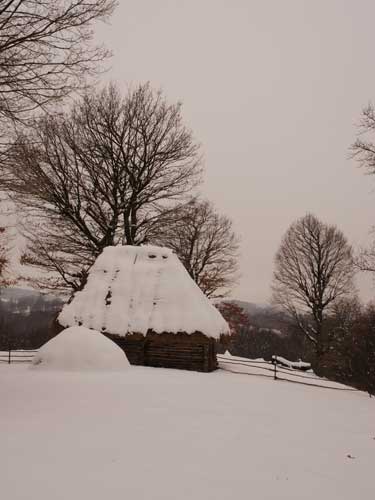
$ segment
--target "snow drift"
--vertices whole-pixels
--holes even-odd
[[[46,343],[39,351],[33,359],[33,367],[72,371],[86,370],[101,371],[113,371],[125,369],[130,365],[123,350],[114,343],[99,332],[82,327],[71,327],[64,330],[58,335]]]
[[[185,332],[189,334],[199,331],[209,337],[219,338],[220,334],[229,333],[228,325],[219,312],[191,278],[179,259],[170,249],[152,246],[118,246],[105,248],[92,267],[85,288],[76,294],[71,303],[66,305],[59,316],[58,321],[64,326],[82,325],[103,332],[124,336],[128,333],[140,333],[145,335],[149,330],[159,333],[167,332],[172,333]]]

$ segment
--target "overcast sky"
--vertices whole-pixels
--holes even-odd
[[[148,81],[163,89],[169,101],[182,100],[184,118],[202,144],[205,160],[205,182],[201,192],[216,204],[218,210],[232,218],[241,240],[241,281],[232,296],[263,303],[269,300],[274,256],[283,234],[294,219],[312,211],[325,222],[337,224],[354,245],[366,244],[370,227],[374,224],[375,178],[364,175],[348,157],[348,148],[355,138],[362,107],[375,98],[375,1],[369,0],[121,0],[110,25],[98,28],[97,37],[113,50],[112,68],[107,76],[125,85]],[[367,301],[375,294],[369,279],[361,279],[359,285],[362,297]]]

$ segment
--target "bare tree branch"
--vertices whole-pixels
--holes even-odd
[[[111,54],[106,49],[92,44],[94,23],[98,20],[106,21],[115,8],[116,0],[0,0],[0,108],[1,128],[4,135],[11,123],[26,123],[34,111],[51,105],[70,94],[73,90],[82,89],[86,86],[88,77],[97,74],[101,67],[100,63]]]

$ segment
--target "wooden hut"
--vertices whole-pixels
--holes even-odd
[[[64,327],[80,325],[100,331],[110,338],[123,348],[131,364],[160,367],[185,369],[209,372],[217,368],[216,351],[216,339],[229,331],[227,323],[191,278],[175,254],[169,249],[152,246],[117,246],[106,248],[92,267],[85,288],[76,294],[71,302],[65,306],[59,316],[58,321]]]

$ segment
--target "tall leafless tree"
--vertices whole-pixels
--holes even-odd
[[[342,232],[335,226],[326,225],[309,213],[292,224],[285,234],[275,258],[275,268],[273,280],[273,301],[287,312],[297,324],[299,328],[314,345],[318,359],[323,355],[327,344],[327,332],[325,328],[326,315],[335,302],[352,293],[354,270],[352,249]]]
[[[365,168],[370,174],[375,174],[375,145],[371,139],[371,137],[375,132],[375,110],[373,105],[371,103],[362,110],[362,114],[359,126],[359,136],[351,147],[351,151],[352,157],[358,161],[361,167]]]
[[[117,0],[0,0],[0,128],[3,132],[13,122],[25,122],[35,110],[44,107],[69,94],[73,90],[83,87],[87,80],[87,76],[97,74],[101,61],[110,54],[102,47],[93,45],[93,25],[96,20],[106,20],[113,11]]]
[[[373,104],[368,104],[362,111],[361,120],[359,126],[359,136],[351,147],[351,156],[357,161],[360,166],[366,170],[368,174],[375,175],[375,145],[374,141],[375,129],[375,110]],[[356,261],[357,266],[361,271],[375,273],[375,241],[369,247],[361,250]]]
[[[228,217],[218,214],[211,202],[194,198],[163,215],[157,227],[157,235],[151,240],[157,243],[173,249],[180,259],[191,276],[208,297],[223,296],[227,293],[229,288],[235,283],[238,277],[238,250],[239,244],[238,239],[234,232],[232,222]]]
[[[201,173],[199,147],[189,130],[183,125],[180,104],[168,104],[161,92],[154,91],[148,84],[138,86],[123,98],[114,84],[98,92],[91,92],[77,102],[71,111],[37,119],[31,128],[17,137],[4,163],[5,175],[0,185],[23,210],[26,229],[33,243],[26,259],[29,263],[57,272],[59,277],[55,284],[63,282],[74,289],[82,287],[88,267],[105,246],[119,243],[138,244],[144,242],[160,216],[177,200],[184,196],[199,182]]]

